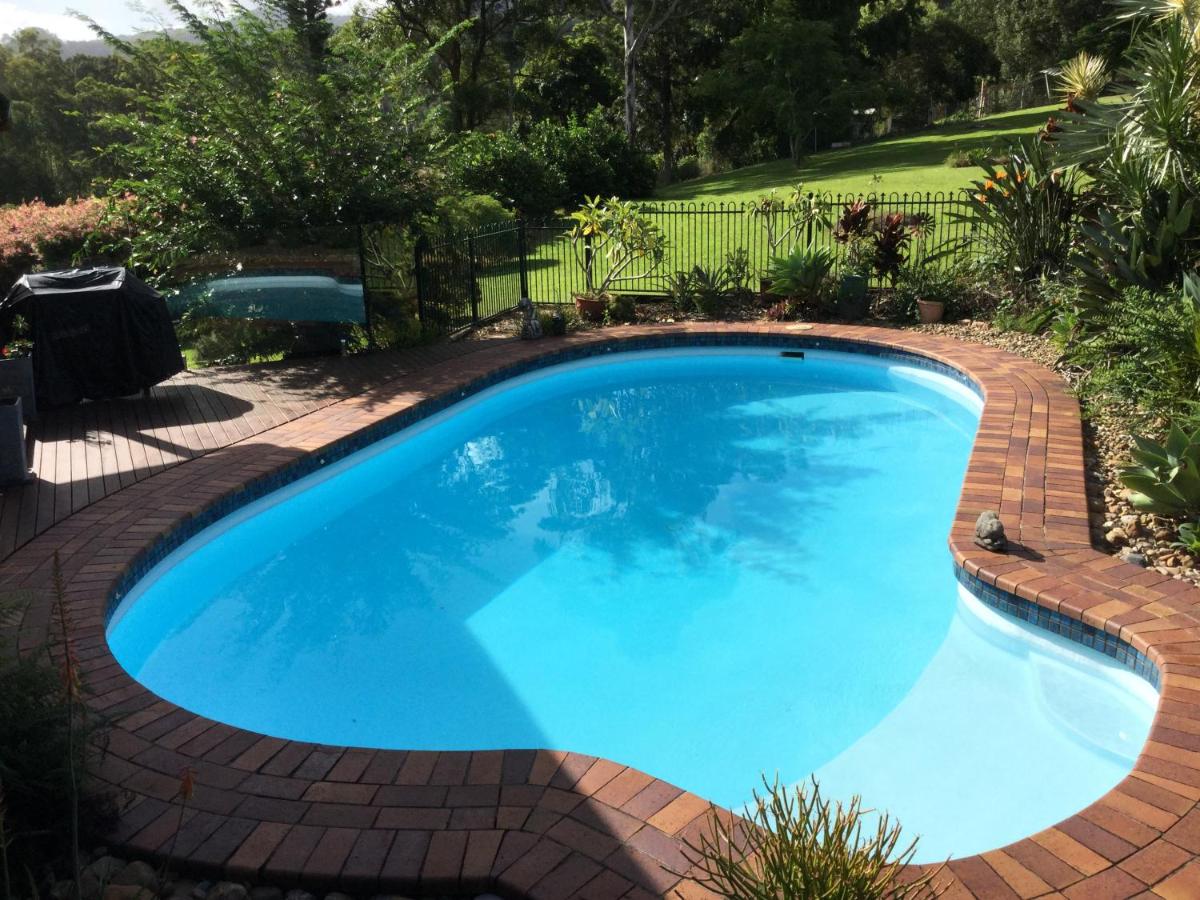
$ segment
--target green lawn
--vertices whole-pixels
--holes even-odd
[[[975,168],[950,168],[944,161],[954,149],[991,148],[1002,150],[1019,138],[1036,132],[1059,107],[1054,105],[989,116],[972,123],[954,123],[933,128],[920,133],[876,141],[849,148],[813,154],[797,166],[787,159],[764,163],[662,188],[653,199],[689,201],[700,200],[735,202],[752,200],[774,188],[789,189],[798,182],[815,191],[838,193],[901,193],[950,192],[967,186],[980,172]]]

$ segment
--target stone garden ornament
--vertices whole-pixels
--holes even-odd
[[[543,337],[542,325],[536,314],[530,298],[524,297],[519,302],[518,307],[522,314],[522,321],[520,335],[522,340],[533,340]]]
[[[975,543],[991,552],[1003,552],[1007,546],[1007,540],[1004,527],[997,512],[990,510],[982,512],[977,521],[975,531]]]

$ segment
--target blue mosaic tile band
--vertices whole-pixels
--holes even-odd
[[[241,508],[316,471],[501,382],[551,366],[615,352],[706,347],[738,347],[853,352],[912,365],[950,378],[982,396],[982,389],[966,372],[921,354],[862,341],[797,334],[729,333],[687,333],[620,338],[577,345],[500,367],[453,390],[419,402],[405,410],[373,424],[314,453],[306,454],[265,476],[253,480],[222,497],[196,515],[187,517],[140,554],[123,574],[107,603],[106,616],[110,616],[122,598],[154,567],[196,534]]]
[[[970,574],[956,563],[955,568],[958,581],[982,602],[1002,613],[1064,637],[1104,654],[1143,678],[1156,689],[1160,689],[1161,674],[1157,666],[1144,654],[1123,640],[1101,629],[1005,591]]]

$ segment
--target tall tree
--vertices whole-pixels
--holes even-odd
[[[540,3],[528,0],[389,0],[389,4],[410,40],[426,48],[435,49],[451,94],[451,128],[456,131],[472,130],[484,124],[490,112],[507,100],[499,92],[508,90],[513,66],[505,58],[514,48],[513,35],[519,24],[540,13]],[[466,22],[469,26],[454,33],[456,27]],[[453,35],[448,41],[444,37],[452,31]]]
[[[636,135],[637,103],[637,77],[638,59],[650,37],[667,23],[676,12],[681,0],[648,0],[648,8],[639,15],[637,0],[597,0],[604,14],[620,23],[623,37],[624,120],[627,137],[632,141]]]

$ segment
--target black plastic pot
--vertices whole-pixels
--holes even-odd
[[[849,320],[855,320],[865,318],[870,311],[870,301],[868,295],[868,281],[866,277],[858,275],[843,275],[841,281],[835,305],[836,312],[842,318]]]

